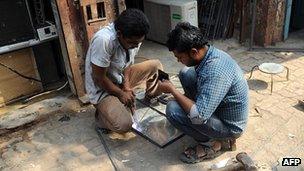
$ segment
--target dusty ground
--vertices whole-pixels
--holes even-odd
[[[162,149],[152,144],[136,134],[130,133],[123,136],[115,134],[104,137],[120,170],[206,170],[213,164],[225,159],[234,157],[238,152],[245,151],[253,158],[261,170],[270,170],[280,157],[292,156],[302,158],[302,164],[304,157],[304,108],[298,104],[298,99],[304,99],[304,53],[282,53],[260,52],[249,52],[233,40],[213,42],[215,46],[228,52],[237,61],[244,71],[246,77],[248,78],[250,69],[254,66],[266,62],[277,62],[289,68],[290,72],[289,81],[285,81],[285,72],[275,77],[274,90],[270,95],[270,76],[254,70],[253,78],[248,81],[250,88],[250,114],[248,126],[246,132],[237,142],[237,151],[228,152],[214,160],[192,165],[188,165],[179,161],[178,157],[185,147],[195,142],[189,137],[185,136],[167,147]],[[14,133],[8,133],[0,137],[0,170],[114,170],[103,146],[94,129],[94,110],[92,106],[81,107],[76,99],[66,94],[62,96],[66,99],[64,103],[54,106],[57,110],[41,120],[29,125],[25,128]],[[172,54],[168,52],[166,47],[146,41],[140,51],[140,56],[160,59],[164,66],[166,71],[172,74],[177,74],[182,65],[177,63]],[[303,45],[304,38],[299,37],[294,43]],[[63,115],[68,117],[67,121],[62,120]]]

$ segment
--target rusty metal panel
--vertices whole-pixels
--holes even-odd
[[[254,37],[254,45],[267,46],[282,40],[283,31],[285,14],[285,1],[279,0],[269,0],[257,1],[256,9],[253,9],[250,1],[245,0],[243,6],[242,12],[244,12],[242,17],[242,25],[241,40],[244,41],[249,38],[250,28],[252,21],[253,10],[256,10],[256,15]],[[250,23],[248,24],[245,23]]]

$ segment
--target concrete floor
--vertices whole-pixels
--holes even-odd
[[[237,142],[237,151],[228,152],[213,160],[191,165],[180,162],[179,157],[184,148],[191,144],[196,143],[189,137],[185,136],[167,147],[162,149],[152,144],[143,138],[131,132],[125,135],[113,134],[104,137],[120,170],[190,170],[207,170],[211,165],[228,158],[233,158],[239,152],[245,151],[253,158],[260,170],[271,170],[279,158],[289,156],[301,158],[303,164],[304,154],[304,107],[298,104],[298,99],[304,99],[304,53],[248,52],[245,47],[238,44],[236,40],[229,40],[212,42],[215,46],[226,51],[237,61],[244,71],[246,77],[248,78],[251,67],[266,62],[276,62],[290,68],[290,80],[285,82],[285,73],[275,76],[274,91],[271,96],[269,86],[270,76],[256,70],[252,79],[248,81],[250,88],[250,113],[248,127],[244,134]],[[0,137],[0,170],[114,170],[103,146],[94,129],[94,108],[90,106],[81,107],[75,98],[65,95],[66,101],[59,105],[57,110],[44,119],[24,129]],[[145,40],[139,53],[143,58],[138,58],[139,62],[145,58],[158,59],[163,63],[165,70],[172,75],[177,73],[183,67],[164,46]],[[304,45],[304,38],[299,36],[295,43]],[[71,119],[62,122],[58,120],[67,114]]]

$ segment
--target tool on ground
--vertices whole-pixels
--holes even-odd
[[[239,161],[243,165],[246,171],[253,171],[257,170],[257,169],[253,161],[248,155],[246,152],[242,152],[238,154],[237,154],[236,158],[238,162]]]
[[[248,155],[246,152],[241,152],[236,155],[237,162],[226,166],[221,168],[212,170],[213,171],[237,171],[241,170],[250,171],[257,171],[257,169],[253,161]]]

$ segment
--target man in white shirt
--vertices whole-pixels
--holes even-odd
[[[127,9],[112,23],[98,31],[92,39],[86,57],[85,82],[86,90],[90,98],[90,102],[96,107],[96,120],[99,127],[109,129],[109,130],[121,133],[129,131],[132,125],[132,114],[134,111],[135,95],[133,91],[136,87],[145,82],[146,82],[146,97],[153,97],[159,95],[158,86],[158,69],[162,70],[162,64],[157,60],[149,60],[138,64],[134,64],[134,58],[138,51],[141,44],[150,28],[148,20],[144,13],[136,9]]]

